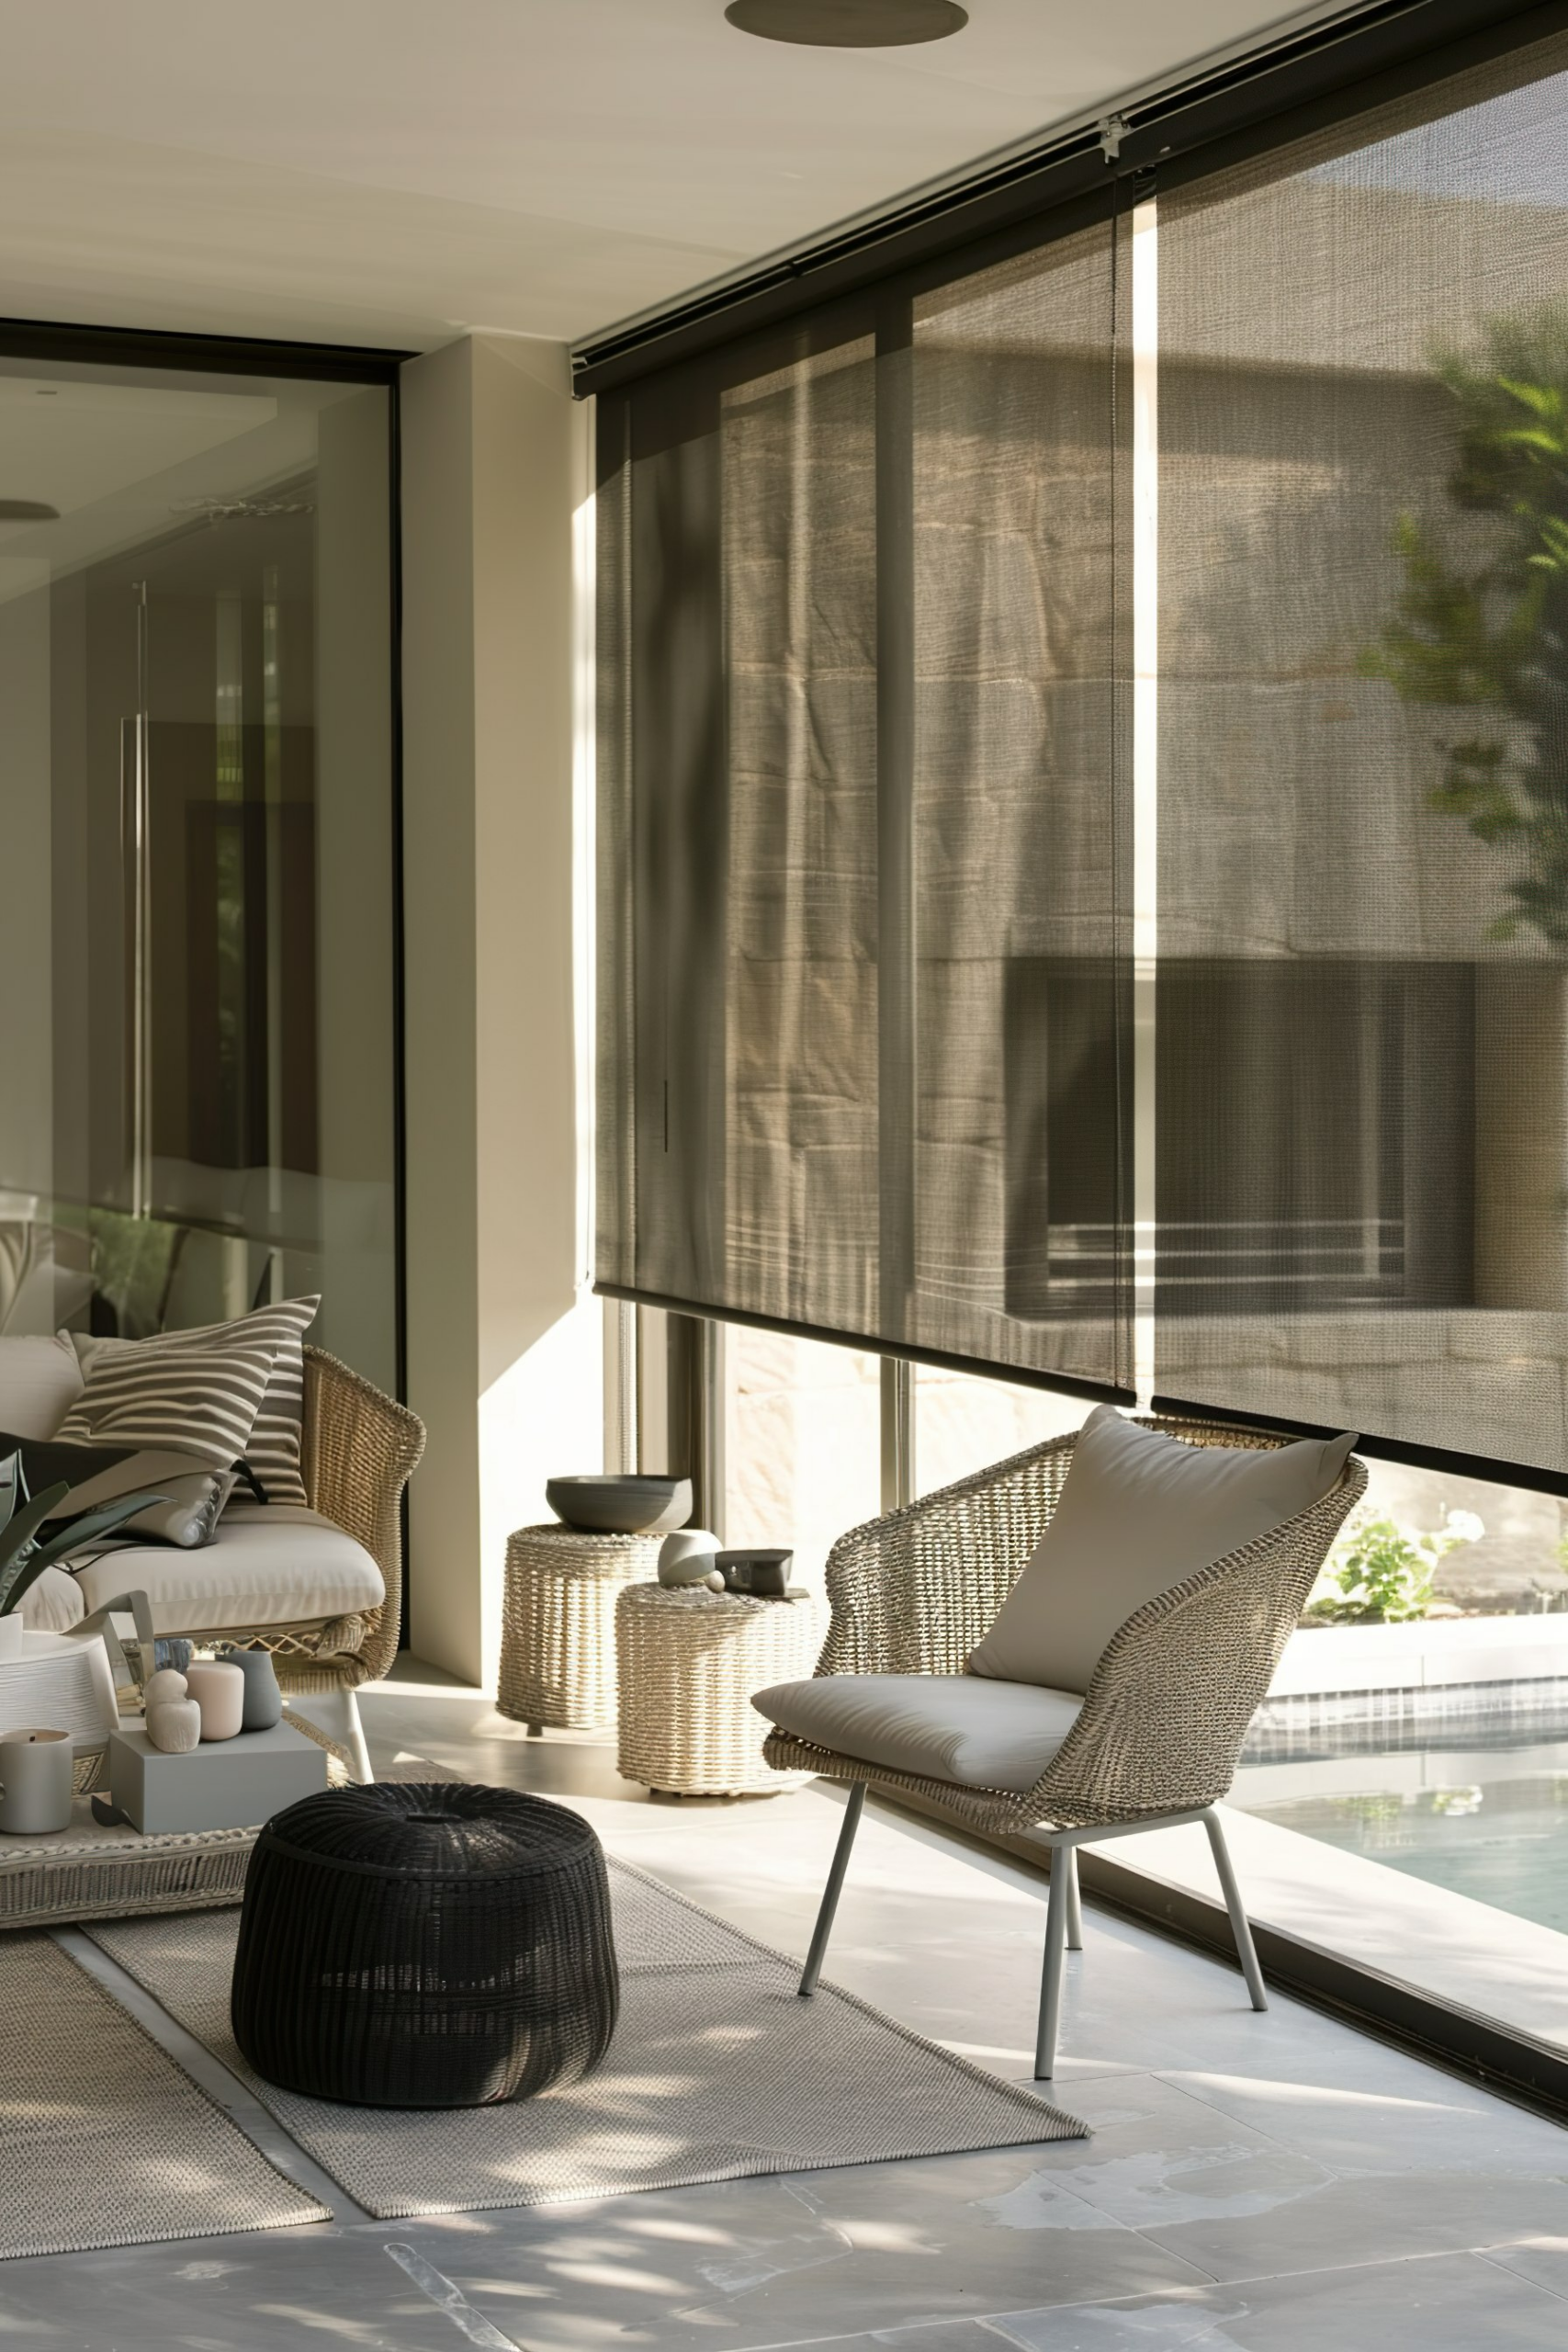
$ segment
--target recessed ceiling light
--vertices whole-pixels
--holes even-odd
[[[59,510],[51,504],[33,501],[0,498],[0,523],[40,522],[59,519]]]
[[[953,0],[731,0],[725,11],[727,20],[738,28],[764,39],[801,45],[860,48],[908,45],[940,40],[960,31],[968,22],[967,10]]]

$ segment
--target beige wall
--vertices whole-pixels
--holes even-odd
[[[429,1453],[412,1487],[411,1639],[417,1655],[464,1676],[493,1679],[504,1541],[511,1527],[546,1516],[542,1484],[550,1471],[596,1469],[603,1460],[603,1317],[584,1289],[586,1135],[580,1140],[582,1007],[577,990],[585,839],[579,817],[587,763],[573,757],[573,523],[586,488],[586,417],[570,398],[564,353],[553,346],[470,338],[407,367],[402,417],[409,1397],[430,1429]]]

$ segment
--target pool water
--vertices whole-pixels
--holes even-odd
[[[1248,1797],[1242,1774],[1232,1801],[1258,1816],[1556,1930],[1568,1932],[1568,1742],[1490,1752],[1394,1754],[1357,1758],[1357,1786],[1258,1802]],[[1346,1767],[1341,1759],[1333,1776],[1340,1781]]]

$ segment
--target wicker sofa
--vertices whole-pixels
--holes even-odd
[[[1350,1454],[1333,1487],[1307,1510],[1146,1600],[1114,1633],[1045,1768],[1028,1788],[987,1787],[895,1770],[774,1727],[763,1749],[774,1769],[847,1782],[850,1799],[800,1987],[807,1996],[816,1987],[868,1785],[928,1800],[979,1833],[1032,1833],[1050,1845],[1051,1874],[1035,2073],[1043,2080],[1054,2073],[1064,1951],[1082,1943],[1076,1849],[1158,1824],[1198,1820],[1206,1829],[1254,2007],[1266,2007],[1261,1976],[1215,1806],[1230,1789],[1243,1741],[1334,1537],[1367,1487],[1365,1465]],[[826,1568],[831,1622],[817,1676],[963,1677],[969,1654],[986,1635],[1055,1510],[1072,1462],[1077,1432],[1043,1443],[844,1535],[834,1547]],[[1142,1425],[1199,1447],[1278,1448],[1290,1441],[1271,1432],[1201,1420],[1140,1418]]]
[[[264,1645],[272,1652],[292,1714],[344,1760],[357,1780],[372,1777],[355,1697],[358,1687],[385,1674],[398,1649],[402,1599],[401,1494],[424,1446],[424,1429],[416,1417],[333,1356],[306,1345],[302,1472],[309,1507],[230,1502],[212,1542],[194,1553],[159,1544],[126,1544],[107,1547],[73,1575],[51,1569],[35,1587],[23,1613],[34,1628],[68,1633],[133,1593],[145,1597],[139,1631]]]

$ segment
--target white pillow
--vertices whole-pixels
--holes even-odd
[[[1354,1435],[1303,1441],[1266,1451],[1190,1444],[1126,1420],[1111,1406],[1091,1413],[1076,1441],[1071,1465],[1055,1513],[990,1630],[965,1662],[971,1673],[1068,1691],[1085,1692],[1105,1646],[1133,1611],[1181,1580],[1304,1510],[1333,1488],[1355,1442]]]
[[[0,1339],[0,1431],[41,1441],[52,1439],[83,1390],[83,1376],[68,1337],[29,1336]]]

